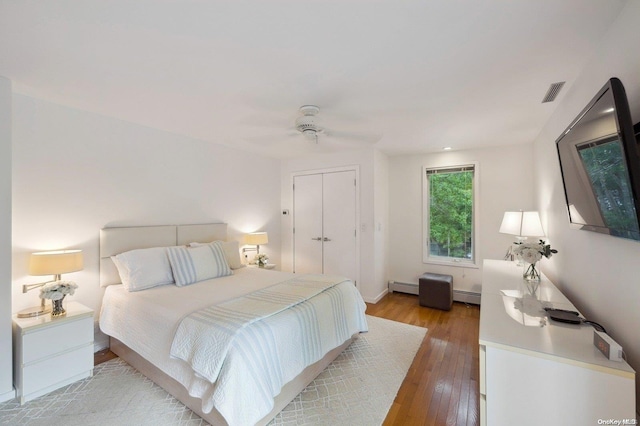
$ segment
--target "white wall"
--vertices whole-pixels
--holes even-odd
[[[0,209],[0,402],[16,397],[13,388],[12,349],[11,294],[11,179],[11,146],[12,88],[11,81],[0,76]]]
[[[280,233],[280,164],[278,160],[267,159],[232,149],[62,106],[20,95],[13,95],[13,311],[39,303],[38,290],[22,295],[19,287],[25,283],[40,282],[49,277],[27,276],[28,255],[35,251],[65,248],[81,248],[84,252],[85,266],[83,271],[63,276],[78,283],[79,288],[73,298],[99,312],[103,291],[99,286],[99,230],[106,226],[228,222],[230,238],[240,240],[243,233],[260,230],[269,231],[270,243],[260,248],[279,263]]]
[[[364,299],[369,302],[374,302],[380,299],[386,292],[386,286],[385,277],[377,275],[377,271],[374,264],[375,254],[375,242],[374,233],[385,230],[376,231],[376,217],[374,203],[376,196],[374,186],[374,175],[375,171],[374,160],[375,151],[370,148],[348,152],[342,152],[338,154],[317,154],[309,157],[287,160],[282,162],[281,176],[282,208],[293,212],[292,174],[295,172],[324,169],[337,167],[359,165],[360,207],[360,278],[359,289]],[[293,255],[292,248],[292,215],[282,217],[282,270],[291,271]],[[380,157],[378,164],[384,164],[384,157]]]
[[[481,266],[483,258],[502,259],[513,240],[510,236],[498,233],[504,212],[508,210],[530,210],[533,206],[533,173],[532,144],[505,147],[498,147],[474,150],[445,152],[428,155],[412,155],[389,157],[389,226],[390,244],[389,248],[390,280],[409,283],[418,283],[418,277],[426,272],[439,273],[453,275],[453,289],[480,293],[481,289]],[[434,167],[465,164],[478,161],[480,192],[480,200],[475,206],[480,209],[479,225],[479,268],[470,268],[425,264],[422,260],[423,235],[422,214],[422,166]]]
[[[586,317],[603,324],[611,336],[623,346],[630,364],[636,371],[640,371],[640,308],[640,281],[638,277],[640,254],[640,242],[627,240],[586,231],[570,229],[567,216],[559,166],[555,146],[555,140],[592,98],[610,77],[619,77],[625,87],[635,123],[640,120],[640,1],[629,1],[602,41],[592,58],[585,66],[580,77],[572,84],[534,144],[535,162],[541,166],[536,169],[537,202],[542,214],[543,223],[559,253],[553,257],[551,262],[542,262],[543,269],[556,283]],[[636,379],[637,406],[640,406],[640,385]]]

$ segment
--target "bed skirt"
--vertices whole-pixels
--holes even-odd
[[[216,426],[228,425],[224,418],[214,409],[209,413],[203,413],[201,399],[190,396],[184,386],[127,346],[114,337],[110,337],[110,350],[177,399],[209,423]],[[283,409],[339,355],[360,335],[356,334],[341,345],[330,351],[321,359],[306,368],[292,380],[284,385],[280,393],[275,397],[273,410],[256,424],[265,425]]]

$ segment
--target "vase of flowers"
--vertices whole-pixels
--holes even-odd
[[[257,254],[254,259],[256,264],[261,268],[264,268],[265,264],[266,266],[268,262],[268,256],[265,254]]]
[[[40,299],[50,299],[52,302],[52,308],[51,317],[58,317],[66,315],[66,311],[63,306],[63,301],[66,295],[73,295],[78,286],[75,283],[70,281],[53,281],[44,285],[40,290]]]
[[[524,262],[524,267],[523,278],[528,281],[539,282],[541,278],[539,270],[537,268],[537,262],[541,260],[544,257],[548,258],[559,251],[552,249],[543,239],[536,243],[525,243],[519,244],[514,248],[514,253],[518,258]]]
[[[63,304],[64,296],[60,299],[56,300],[52,300],[52,307],[51,316],[54,317],[66,316],[66,311],[63,306]]]

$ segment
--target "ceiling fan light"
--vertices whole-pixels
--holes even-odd
[[[315,114],[320,110],[314,106],[304,106],[300,109],[305,115],[299,116],[296,120],[296,129],[304,135],[308,140],[313,141],[317,144],[317,134],[322,131],[321,127],[316,123]]]
[[[311,129],[306,129],[302,131],[302,133],[307,139],[312,140],[316,140],[317,135],[315,130]]]
[[[305,116],[298,117],[296,121],[296,127],[301,131],[303,131],[307,129],[312,129],[317,126],[316,125],[314,117],[305,115]]]

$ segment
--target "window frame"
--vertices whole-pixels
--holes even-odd
[[[478,162],[463,162],[457,163],[434,165],[422,165],[422,201],[423,205],[422,220],[423,233],[422,238],[422,262],[426,264],[430,264],[469,268],[479,268],[480,262],[480,241],[479,222],[480,200],[480,167]],[[466,167],[473,167],[473,179],[472,183],[473,187],[472,214],[472,259],[450,258],[438,256],[431,256],[429,250],[429,240],[430,230],[429,223],[430,205],[429,182],[427,171],[432,170],[448,170],[465,168]]]

